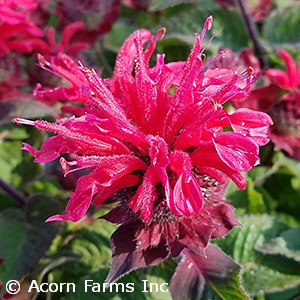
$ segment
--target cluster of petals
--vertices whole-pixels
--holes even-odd
[[[0,57],[12,51],[23,52],[28,53],[32,51],[36,42],[44,35],[43,31],[38,27],[34,23],[30,18],[30,13],[36,8],[38,4],[37,0],[2,0],[0,8]]]
[[[88,43],[72,41],[72,39],[76,33],[84,28],[84,24],[81,21],[72,23],[63,29],[59,43],[57,40],[54,28],[39,28],[35,23],[43,17],[43,13],[46,8],[47,0],[43,4],[38,0],[28,0],[24,1],[12,0],[1,0],[0,16],[0,100],[28,100],[32,99],[32,95],[26,92],[30,83],[35,84],[38,77],[42,82],[49,80],[49,75],[45,76],[36,66],[35,59],[29,60],[29,57],[35,58],[37,52],[41,60],[65,53],[75,58],[81,50],[88,48]],[[26,70],[23,68],[26,60]],[[47,77],[44,81],[42,77]]]
[[[15,118],[14,123],[31,125],[55,134],[47,139],[38,150],[27,144],[23,144],[23,149],[29,151],[35,158],[35,162],[45,163],[59,158],[66,177],[69,173],[84,169],[89,173],[80,177],[67,205],[65,214],[49,217],[48,221],[70,220],[75,222],[81,219],[91,204],[100,205],[106,201],[117,201],[117,206],[104,218],[115,223],[122,224],[112,237],[115,270],[116,274],[111,273],[111,280],[115,280],[120,272],[127,272],[120,265],[130,256],[133,267],[145,266],[167,257],[170,252],[176,257],[184,247],[203,250],[211,237],[223,236],[238,223],[233,214],[233,208],[225,200],[224,191],[230,177],[240,189],[247,185],[241,173],[248,171],[259,162],[259,147],[268,143],[268,128],[273,122],[267,114],[242,108],[230,113],[222,107],[229,100],[246,98],[254,78],[251,68],[239,74],[235,70],[212,68],[202,60],[204,50],[201,46],[205,33],[212,25],[212,17],[208,17],[201,34],[196,34],[196,40],[187,61],[164,63],[164,54],[158,54],[155,66],[149,67],[149,62],[157,41],[165,34],[163,29],[153,35],[146,29],[137,30],[125,41],[118,54],[112,78],[103,80],[91,69],[71,63],[71,59],[65,55],[47,62],[48,68],[70,82],[68,86],[49,89],[40,88],[35,92],[41,99],[62,98],[69,104],[68,111],[75,113],[71,117],[59,119],[54,123],[41,120],[33,121]],[[60,156],[72,153],[72,159],[68,161],[68,156]],[[72,106],[75,101],[82,104]]]
[[[268,69],[265,73],[265,77],[266,85],[262,87],[254,89],[247,100],[242,105],[249,108],[264,111],[271,115],[274,121],[274,125],[271,127],[270,136],[271,139],[275,144],[277,148],[285,150],[290,156],[300,161],[300,92],[299,88],[300,84],[300,64],[295,62],[291,55],[286,50],[279,50],[278,53],[279,57],[283,60],[285,66],[285,70],[277,69]]]
[[[253,166],[259,163],[258,152],[260,146],[268,142],[268,128],[272,121],[268,115],[246,109],[239,109],[230,114],[222,106],[227,100],[245,98],[253,79],[251,73],[237,74],[234,70],[222,69],[208,69],[203,66],[201,43],[205,32],[211,24],[211,19],[207,18],[203,32],[197,38],[187,62],[164,63],[164,55],[158,55],[156,65],[151,68],[147,66],[157,40],[164,32],[160,30],[155,37],[146,29],[139,30],[126,40],[118,56],[113,77],[110,81],[103,81],[94,71],[84,67],[74,67],[82,72],[77,86],[79,98],[85,99],[84,113],[80,116],[57,120],[54,124],[43,121],[27,121],[16,119],[16,123],[26,123],[57,134],[43,143],[41,150],[35,150],[28,145],[23,146],[34,155],[36,162],[45,162],[56,159],[62,153],[77,153],[79,158],[71,162],[61,161],[67,173],[74,170],[70,167],[92,169],[90,175],[81,178],[67,208],[67,214],[56,218],[76,221],[81,218],[86,211],[92,198],[96,195],[98,203],[106,200],[107,196],[120,189],[122,185],[129,186],[140,183],[140,187],[129,204],[133,211],[141,213],[142,218],[150,219],[155,197],[155,185],[160,181],[164,188],[166,201],[170,210],[176,215],[192,215],[201,209],[203,202],[201,190],[201,180],[196,179],[195,172],[205,174],[217,179],[223,174],[227,175],[241,188],[245,188],[245,181],[240,173],[249,171]],[[82,202],[82,190],[89,195]],[[69,207],[75,207],[76,213],[82,205],[82,210],[77,214]],[[231,127],[232,131],[223,132],[224,127]],[[137,171],[143,172],[143,176],[131,174]],[[148,47],[144,50],[142,45],[149,41]],[[79,183],[84,183],[88,188],[82,189]],[[57,89],[52,89],[53,94],[57,94]],[[57,66],[50,64],[53,70]],[[173,95],[172,88],[176,89]],[[99,195],[104,193],[106,197]]]

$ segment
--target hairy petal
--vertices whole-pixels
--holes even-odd
[[[256,143],[245,137],[237,133],[226,132],[216,137],[213,141],[218,154],[222,161],[232,169],[241,172],[246,172],[250,170],[253,166],[259,163],[259,159],[258,154],[259,149]]]
[[[229,116],[230,121],[232,127],[234,131],[243,135],[250,138],[260,146],[266,145],[269,141],[269,126],[273,124],[272,120],[266,113],[255,111],[245,108],[240,108],[230,115]]]

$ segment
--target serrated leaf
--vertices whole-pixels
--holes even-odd
[[[1,177],[3,180],[16,185],[20,183],[21,179],[19,175],[13,172],[17,165],[21,163],[22,159],[22,153],[20,149],[21,147],[21,142],[19,141],[3,141],[0,145],[0,161]]]
[[[208,285],[220,299],[224,300],[229,299],[236,300],[249,299],[242,287],[239,278],[240,266],[233,261],[232,259],[216,246],[208,246],[206,249],[206,257],[201,256],[187,249],[183,251],[182,258],[171,281],[171,291],[174,300],[184,300],[203,299],[204,284]]]
[[[205,19],[210,15],[214,16],[213,26],[211,32],[207,32],[203,44],[204,45],[211,36],[213,32],[217,32],[217,35],[208,47],[208,51],[216,52],[220,47],[227,48],[231,48],[234,50],[238,50],[247,46],[248,42],[248,36],[242,19],[239,13],[235,10],[227,10],[217,9],[209,11],[205,10],[200,5],[194,7],[170,16],[161,17],[159,25],[156,27],[166,27],[167,31],[165,38],[162,42],[165,43],[168,39],[172,39],[176,38],[184,42],[192,45],[195,41],[194,32],[201,32]]]
[[[109,237],[115,228],[116,227],[102,220],[96,220],[92,218],[85,218],[77,223],[68,223],[68,227],[69,233],[65,238],[68,242],[64,244],[61,248],[56,250],[66,252],[64,251],[69,251],[74,254],[80,257],[80,261],[85,265],[92,271],[98,269],[102,267],[108,267],[110,261],[111,255],[111,251],[109,243]]]
[[[300,199],[300,187],[296,185],[296,181],[298,181],[298,177],[296,177],[287,173],[281,172],[283,171],[278,171],[268,178],[265,183],[264,187],[268,192],[276,201],[276,206],[277,204],[276,210],[282,213],[285,213],[295,217],[295,219],[299,221],[300,201],[297,200]]]
[[[288,169],[290,173],[300,178],[300,162],[294,160],[289,158],[286,156],[281,152],[277,152],[274,156],[273,160],[273,164],[275,164],[279,167],[282,167]]]
[[[7,209],[0,214],[0,257],[6,260],[0,270],[0,276],[4,282],[11,279],[19,279],[24,275],[31,270],[35,263],[45,254],[51,243],[59,228],[58,224],[43,223],[52,210],[57,210],[59,205],[56,201],[42,197],[34,197],[29,203],[25,212],[19,209]]]
[[[240,49],[248,46],[248,37],[247,33],[246,28],[239,12],[235,10],[220,10],[213,11],[214,20],[213,31],[218,31],[218,34],[215,41],[219,43],[219,47],[230,48],[236,51]]]
[[[248,179],[250,180],[247,180],[247,193],[249,201],[249,213],[254,213],[252,214],[258,213],[262,213],[266,212],[266,207],[265,207],[263,194],[259,192],[255,189],[255,186],[252,180]]]
[[[229,235],[222,239],[216,240],[217,243],[224,251],[232,256],[234,260],[242,264],[243,270],[243,280],[246,290],[252,295],[256,295],[261,292],[266,293],[270,293],[276,291],[283,291],[294,287],[300,284],[300,264],[296,264],[292,260],[279,256],[265,255],[257,251],[263,245],[276,238],[289,228],[275,218],[267,215],[245,215],[239,219],[244,228],[235,228]]]
[[[218,246],[222,248],[227,254],[231,255],[234,260],[242,264],[254,261],[257,254],[255,248],[272,239],[278,236],[278,235],[289,228],[284,224],[275,218],[267,215],[245,215],[239,219],[240,223],[242,224],[242,228],[235,228],[224,238],[215,240]]]
[[[300,18],[300,4],[293,4],[293,5],[277,9],[273,11],[273,12],[266,20],[263,27],[263,37],[269,42],[278,46],[283,46],[283,44],[288,44],[299,45]]]
[[[267,190],[260,186],[255,186],[255,183],[252,178],[248,177],[247,180],[247,186],[246,190],[239,190],[234,183],[230,184],[226,191],[227,199],[230,199],[232,205],[237,208],[241,209],[245,213],[252,214],[271,213],[275,208],[275,204],[274,200],[268,192]]]
[[[277,255],[281,255],[294,260],[299,263],[300,263],[300,228],[292,228],[284,232],[278,237],[266,243],[265,243],[257,248],[259,251],[265,254]]]
[[[243,280],[248,291],[250,291],[252,295],[258,294],[261,292],[267,293],[280,292],[296,287],[300,284],[300,276],[281,272],[273,268],[270,268],[264,265],[256,264],[249,264],[244,267]]]

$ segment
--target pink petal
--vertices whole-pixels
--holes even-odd
[[[282,88],[289,89],[290,87],[290,81],[288,76],[284,71],[277,69],[268,69],[265,74],[268,78],[269,78],[277,85]]]
[[[192,155],[192,161],[194,166],[202,168],[202,167],[207,168],[212,168],[218,170],[219,170],[231,178],[240,189],[242,189],[246,188],[246,182],[242,175],[237,171],[228,166],[219,156],[211,146],[210,147],[197,149]]]
[[[188,174],[183,173],[179,177],[175,185],[173,194],[173,198],[167,203],[171,211],[176,215],[186,216],[190,216],[196,214],[203,206],[204,199],[201,190],[200,185],[192,174]]]
[[[66,215],[57,215],[47,218],[46,222],[54,221],[58,221],[69,220],[73,222],[79,221],[84,215],[87,211],[92,201],[93,196],[97,193],[97,188],[94,182],[93,173],[89,174],[91,175],[84,176],[79,179],[75,190],[72,194],[66,208]]]
[[[148,221],[151,218],[153,210],[153,204],[157,197],[157,194],[155,189],[155,185],[159,180],[153,167],[149,167],[144,176],[143,181],[133,198],[129,200],[128,205],[134,212],[140,212],[141,217],[144,221]]]
[[[246,108],[242,108],[237,110],[229,116],[232,127],[234,131],[250,138],[260,146],[267,144],[269,140],[269,126],[273,124],[272,119],[266,114],[262,112],[251,110]]]
[[[297,67],[295,62],[291,56],[287,51],[283,50],[279,50],[278,53],[279,56],[284,60],[289,80],[289,88],[297,88],[299,82],[299,78],[297,78]]]
[[[259,163],[259,159],[258,154],[259,150],[258,145],[249,139],[237,133],[230,132],[226,132],[216,137],[213,141],[218,154],[222,161],[232,169],[241,172],[246,172],[250,170],[253,166]]]

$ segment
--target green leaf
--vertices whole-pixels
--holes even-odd
[[[275,210],[275,204],[274,200],[268,192],[262,186],[256,187],[255,183],[251,177],[247,177],[247,186],[246,190],[239,190],[234,183],[230,184],[226,192],[228,200],[231,200],[231,204],[237,208],[241,208],[244,213],[255,214],[269,213]]]
[[[292,174],[300,178],[300,162],[289,158],[286,156],[281,152],[277,152],[274,157],[273,160],[273,164],[275,164],[279,166],[280,167],[285,168]]]
[[[161,11],[167,8],[173,7],[180,4],[192,3],[195,1],[193,0],[153,0],[150,5],[149,7],[149,11],[155,12],[157,11]]]
[[[26,188],[26,184],[32,181],[38,174],[41,168],[39,164],[33,163],[33,159],[31,155],[26,151],[21,150],[22,145],[22,141],[17,139],[22,139],[28,136],[28,139],[25,141],[30,143],[33,138],[35,144],[40,143],[42,138],[38,131],[32,128],[28,128],[25,132],[23,127],[19,127],[1,126],[5,138],[0,144],[0,160],[1,178],[5,181],[13,186],[18,188],[22,190]]]
[[[262,213],[266,212],[266,208],[265,206],[263,194],[255,190],[255,186],[252,180],[249,179],[247,182],[247,193],[249,201],[249,213]]]
[[[94,272],[92,272],[81,278],[76,282],[76,294],[68,293],[65,299],[68,300],[86,300],[84,299],[92,300],[96,299],[111,300],[109,299],[117,300],[122,299],[119,295],[126,295],[126,299],[130,300],[139,299],[148,299],[142,294],[138,294],[135,286],[138,281],[138,278],[132,278],[128,280],[127,284],[122,282],[115,283],[114,285],[106,286],[106,290],[104,284],[108,271],[108,269],[104,268]],[[132,285],[135,291],[133,294],[131,291],[131,287]]]
[[[0,276],[4,283],[8,280],[13,279],[17,280],[30,271],[40,258],[44,256],[57,232],[59,228],[58,224],[44,222],[46,218],[59,208],[57,201],[40,196],[31,199],[27,207],[25,212],[19,209],[15,209],[13,208],[2,211],[0,215],[0,257],[4,259],[4,263],[0,268]]]
[[[136,28],[132,25],[128,24],[123,20],[122,19],[115,23],[110,32],[110,33],[105,36],[104,41],[105,48],[117,53],[124,42],[129,36]]]
[[[163,43],[175,38],[191,45],[195,42],[194,32],[201,32],[204,22],[209,15],[213,15],[214,19],[211,32],[207,32],[204,40],[203,45],[207,42],[212,35],[213,31],[219,33],[210,44],[207,51],[217,52],[220,47],[231,48],[234,50],[238,50],[247,46],[248,42],[248,36],[242,19],[239,13],[235,10],[226,10],[218,9],[210,10],[205,10],[199,5],[172,15],[161,16],[157,28],[162,27],[166,27],[167,33],[163,41]]]
[[[285,46],[282,44],[292,44],[295,46],[299,45],[300,18],[300,4],[293,4],[293,5],[275,10],[267,19],[263,27],[263,37],[269,42],[276,46],[280,47]]]
[[[259,251],[265,254],[277,255],[281,255],[288,258],[292,259],[299,263],[300,263],[300,229],[299,227],[297,228],[292,228],[284,232],[278,237],[264,244],[257,248]]]
[[[274,5],[275,3],[276,7],[284,7],[293,5],[295,0],[274,0]]]
[[[7,123],[9,124],[0,125],[0,139],[23,139],[28,138],[28,134],[25,127],[18,127],[14,124]]]
[[[118,282],[105,286],[104,284],[109,270],[106,268],[101,268],[95,272],[91,272],[77,280],[76,285],[76,293],[67,293],[65,299],[69,300],[101,299],[105,300],[118,299],[134,300],[138,299],[145,300],[157,300],[162,299],[167,300],[171,300],[171,299],[167,282],[158,277],[151,277],[147,269],[145,272],[142,270],[135,271],[121,278]]]
[[[248,37],[247,33],[246,28],[239,12],[235,10],[229,10],[221,9],[213,12],[214,22],[213,27],[213,31],[217,31],[219,33],[216,37],[216,41],[211,42],[213,43],[218,42],[219,46],[225,48],[230,48],[233,50],[237,51],[243,48],[248,46]]]
[[[272,198],[276,200],[276,206],[277,204],[276,210],[282,213],[285,213],[295,217],[295,219],[299,221],[300,201],[297,200],[300,199],[300,187],[296,185],[296,181],[298,181],[298,178],[292,175],[285,173],[281,171],[277,171],[279,172],[275,173],[266,180],[264,187],[268,192]]]
[[[243,270],[243,280],[246,290],[252,295],[256,295],[262,292],[266,294],[276,291],[282,291],[290,289],[300,284],[300,264],[296,264],[291,260],[284,257],[268,255],[263,254],[257,250],[263,245],[278,237],[278,236],[288,229],[287,225],[283,224],[274,217],[266,215],[245,215],[239,219],[243,227],[233,229],[229,235],[222,239],[218,239],[216,242],[226,253],[232,256],[234,260],[242,264]]]
[[[49,264],[52,265],[59,258],[71,257],[78,258],[74,261],[66,260],[63,264],[53,268],[51,273],[53,277],[54,282],[74,282],[80,277],[85,276],[86,274],[102,268],[108,268],[110,263],[111,255],[111,251],[109,243],[109,238],[115,227],[111,224],[102,220],[96,220],[90,217],[86,217],[76,223],[68,222],[64,223],[67,225],[64,232],[59,236],[57,238],[51,247],[50,255],[51,255]]]
[[[9,122],[15,117],[24,118],[35,118],[52,115],[56,110],[52,107],[47,106],[38,101],[34,99],[22,99],[22,101],[18,100],[2,101],[0,104],[0,109],[1,113],[0,118],[0,123]]]

